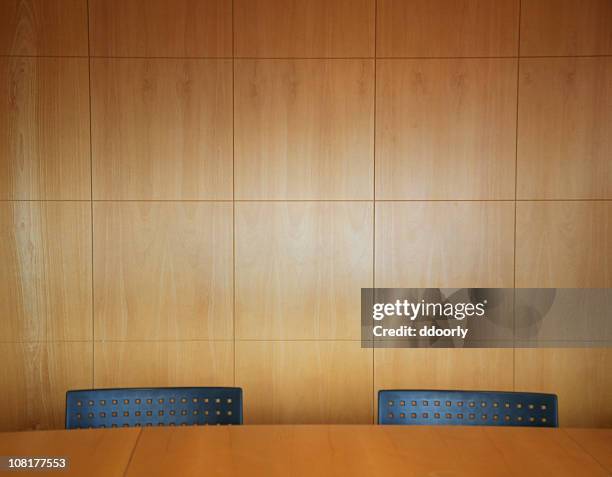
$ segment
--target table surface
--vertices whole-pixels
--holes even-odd
[[[62,456],[70,458],[70,469],[57,475],[113,476],[117,475],[138,476],[192,475],[221,476],[412,476],[543,476],[612,476],[612,429],[572,429],[485,427],[363,426],[313,425],[309,426],[244,426],[112,429],[0,433],[0,456]],[[38,472],[31,475],[45,475]]]

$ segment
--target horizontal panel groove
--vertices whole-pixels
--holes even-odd
[[[110,59],[165,59],[188,60],[197,60],[201,59],[212,60],[307,60],[351,60],[384,59],[392,60],[413,59],[423,60],[432,59],[496,59],[529,58],[601,58],[612,57],[610,54],[576,55],[521,55],[499,56],[359,56],[355,57],[347,56],[329,56],[325,57],[315,56],[281,56],[275,57],[239,56],[138,56],[126,56],[78,55],[42,55],[2,54],[0,58],[81,58],[85,59],[89,58]]]
[[[416,203],[426,203],[449,202],[492,202],[511,203],[516,202],[512,199],[376,199],[375,202],[378,203],[390,203],[399,202]]]
[[[234,202],[230,199],[95,199],[90,202],[99,203],[223,203],[228,204]]]
[[[345,56],[329,57],[307,56],[294,57],[290,56],[267,57],[245,56],[233,56],[215,57],[201,56],[195,57],[161,56],[90,56],[90,58],[109,59],[168,59],[189,60],[193,59],[220,60],[360,60],[375,59],[375,56],[365,56],[353,57]],[[12,55],[4,55],[8,57]]]
[[[96,344],[113,343],[210,343],[217,342],[221,343],[223,342],[230,343],[234,341],[232,338],[225,339],[157,339],[153,339],[149,340],[143,339],[129,339],[125,340],[117,339],[107,339],[103,340],[94,338],[92,341]]]
[[[51,202],[49,203],[56,202],[83,202],[87,203],[92,201],[89,199],[0,199],[0,202]]]
[[[89,58],[96,59],[135,59],[158,60],[164,59],[173,60],[231,60],[235,57],[227,56],[220,57],[218,56],[154,56],[103,56],[93,55]]]
[[[92,56],[77,55],[73,56],[67,55],[0,55],[0,58],[65,58],[70,59],[74,58],[91,59],[157,59],[182,60],[366,60],[371,59],[402,60],[411,59],[420,60],[469,59],[518,59],[527,58],[536,59],[540,58],[544,59],[549,58],[605,58],[612,57],[612,55],[603,54],[599,55],[531,55],[509,56],[422,56],[371,56],[349,57],[274,57],[236,56],[222,56],[224,57],[212,56],[184,57],[180,56]]]
[[[226,61],[236,59],[232,57],[208,57],[204,56],[200,57],[191,57],[157,56],[91,56],[90,55],[89,59],[98,59],[121,60],[168,60],[187,61],[192,60],[196,61],[200,60],[213,61]]]
[[[607,55],[604,54],[600,55],[521,55],[520,58],[536,58],[534,59],[541,58],[545,59],[548,58],[601,58],[612,57],[612,55]]]
[[[361,56],[357,57],[337,56],[322,57],[314,56],[307,56],[295,57],[289,56],[267,57],[245,56],[237,56],[232,59],[239,60],[372,60],[377,58],[374,56]]]
[[[68,340],[60,339],[53,339],[49,340],[0,340],[0,344],[36,344],[40,343],[44,344],[65,343],[90,343],[93,341],[89,339],[72,340],[66,339]]]
[[[376,56],[376,59],[393,60],[404,60],[408,59],[421,60],[443,60],[448,59],[459,60],[482,59],[516,59],[520,56]]]
[[[592,199],[557,198],[555,199],[478,199],[376,199],[375,202],[415,202],[419,203],[428,202],[608,202],[612,200],[608,198]]]
[[[607,202],[612,201],[612,199],[608,198],[590,198],[586,199],[576,198],[558,198],[554,199],[517,199],[517,202]]]
[[[328,338],[288,339],[280,338],[282,339],[258,339],[240,338],[236,338],[235,341],[236,343],[241,342],[310,342],[314,343],[321,342],[349,342],[360,343],[362,340],[354,339],[332,338]],[[369,346],[363,348],[370,348]]]
[[[610,202],[612,199],[608,198],[561,198],[551,199],[451,199],[378,199],[374,200],[360,199],[244,199],[226,200],[204,199],[191,200],[187,199],[157,200],[127,199],[94,199],[93,201],[89,199],[0,199],[0,202],[47,202],[51,203],[55,202],[72,203],[70,202],[121,203],[130,203],[134,202],[151,203],[169,203],[184,202],[188,203],[192,202],[199,203],[231,203],[235,202],[240,203],[261,202],[280,203],[337,202],[341,203],[345,202],[349,203],[356,202],[366,203],[375,202],[379,203],[394,202],[413,202],[417,203],[436,202],[548,202]]]
[[[37,59],[42,58],[40,59],[49,58],[59,58],[57,59],[66,58],[68,59],[79,58],[85,59],[90,58],[86,55],[73,55],[75,56],[67,55],[18,55],[7,54],[3,55],[0,55],[0,58],[33,58]]]

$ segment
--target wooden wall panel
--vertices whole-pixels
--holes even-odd
[[[236,341],[236,383],[244,388],[245,398],[245,423],[250,424],[292,423],[297,424],[331,423],[344,424],[372,424],[372,349],[363,349],[358,341]]]
[[[452,288],[475,287],[513,287],[513,252],[514,204],[510,202],[378,202],[376,206],[375,269],[375,287],[437,287]]]
[[[1,0],[0,5],[0,55],[37,55],[60,56],[88,56],[87,31],[87,0]]]
[[[517,207],[516,265],[516,287],[603,288],[612,287],[612,202],[560,202],[518,202]]]
[[[236,210],[236,336],[240,339],[360,339],[360,288],[372,286],[373,208],[370,202],[332,202],[274,203],[258,202],[254,203],[238,203]]]
[[[77,340],[91,339],[91,221],[90,204],[82,202],[0,202],[0,341]]]
[[[88,59],[0,57],[0,199],[90,199],[90,172],[89,108]]]
[[[92,56],[133,57],[232,57],[232,0],[89,0],[91,52]]]
[[[229,386],[233,386],[234,346],[232,341],[178,341],[158,342],[95,342],[95,387],[154,387]]]
[[[377,57],[473,57],[496,56],[516,56],[518,47],[519,0],[461,0],[378,0],[377,29]]]
[[[535,58],[521,60],[518,141],[518,197],[524,199],[612,199],[612,62],[612,58]]]
[[[513,391],[513,349],[390,349],[377,348],[375,352],[375,366],[374,370],[375,382],[375,399],[377,399],[377,391],[383,389],[448,389]]]
[[[192,202],[101,202],[94,204],[94,310],[96,339],[109,340],[221,339],[231,338],[233,327],[232,305],[233,287],[232,242],[232,207],[230,203]]]
[[[236,199],[372,199],[374,115],[374,65],[372,60],[238,60],[236,64],[235,106],[236,144],[235,156],[236,166]]]
[[[557,394],[559,399],[559,415],[560,425],[564,427],[612,427],[612,409],[609,405],[612,399],[612,349],[599,348],[601,349],[516,349],[516,391],[528,390],[535,392],[548,392]]]
[[[612,54],[612,3],[608,0],[522,0],[521,7],[521,56],[608,55]]]
[[[235,53],[237,57],[371,57],[374,53],[374,34],[375,0],[234,0],[234,19]]]
[[[80,342],[40,343],[0,343],[0,362],[4,363],[0,368],[0,386],[3,396],[3,404],[0,413],[0,430],[5,431],[46,429],[60,429],[64,427],[65,404],[65,392],[70,389],[86,389],[92,387],[92,343]]]
[[[427,59],[423,60],[379,60],[377,66],[376,191],[377,199],[514,199],[515,178],[516,102],[516,59]]]
[[[64,393],[67,389],[110,386],[235,385],[245,388],[245,416],[248,423],[372,423],[379,388],[412,387],[551,391],[560,395],[562,425],[612,425],[606,402],[611,401],[610,350],[362,349],[360,340],[360,287],[610,287],[612,282],[612,58],[612,2],[601,0],[0,0],[0,361],[0,386],[7,398],[0,415],[0,430],[63,427]]]
[[[118,59],[93,59],[92,64],[92,132],[94,199],[232,199],[232,60]]]

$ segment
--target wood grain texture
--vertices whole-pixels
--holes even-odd
[[[374,53],[374,32],[375,0],[234,0],[234,21],[235,55],[241,57],[371,57]]]
[[[528,56],[612,55],[612,3],[608,0],[522,0],[521,7],[521,55]]]
[[[589,202],[518,202],[517,207],[516,264],[516,287],[601,288],[612,287],[612,202],[587,201]]]
[[[45,429],[62,429],[64,425],[65,403],[65,392],[70,389],[84,389],[92,387],[92,343],[81,342],[40,343],[0,343],[0,362],[4,363],[0,370],[0,388],[3,394],[3,404],[0,410],[0,427],[1,431]]]
[[[445,288],[484,287],[513,287],[513,254],[514,204],[509,202],[381,202],[376,204],[375,281],[377,287],[438,287]]]
[[[0,434],[0,448],[3,454],[17,456],[59,456],[70,460],[69,469],[62,470],[62,476],[75,477],[86,475],[90,477],[103,477],[124,475],[132,453],[138,439],[140,429],[129,429],[114,430],[106,429],[89,429],[76,432],[66,431],[47,431],[8,433]],[[41,471],[20,471],[21,475],[36,475]]]
[[[235,75],[236,106],[235,127],[236,199],[372,199],[374,112],[374,65],[372,60],[236,60]]]
[[[511,475],[526,475],[536,477],[542,475],[565,475],[569,476],[578,475],[592,476],[607,475],[606,470],[590,455],[566,434],[564,430],[547,428],[531,429],[532,432],[521,432],[522,429],[515,427],[503,428],[496,432],[496,428],[490,427],[485,430],[490,441],[499,453],[499,460],[506,463]]]
[[[236,203],[236,337],[242,339],[360,339],[360,288],[372,286],[373,206],[366,202],[336,202],[282,203],[259,202],[255,203]]]
[[[88,56],[87,30],[87,0],[1,0],[0,5],[0,55]]]
[[[93,56],[130,57],[232,57],[232,0],[89,0],[91,52]]]
[[[451,200],[456,199],[514,199],[515,178],[516,104],[516,74],[517,63],[515,59],[427,59],[423,60],[379,60],[377,66],[376,191],[377,199]]]
[[[236,383],[245,389],[245,424],[288,424],[333,423],[351,424],[372,422],[372,350],[363,348],[360,341],[236,341]]]
[[[95,342],[95,387],[154,387],[233,386],[234,346],[232,341],[170,341],[168,342]]]
[[[232,60],[118,59],[93,59],[92,64],[92,130],[94,199],[193,199],[232,199]]]
[[[487,0],[378,0],[377,29],[377,57],[480,57],[517,56],[518,44],[519,0],[498,0],[494,2]]]
[[[519,199],[612,199],[612,62],[612,58],[534,58],[521,60],[517,164],[518,170],[517,193]]]
[[[240,426],[147,428],[143,430],[126,475],[133,477],[177,474],[188,477],[202,475],[202,467],[213,477],[246,475],[260,477],[301,476],[349,476],[362,477],[381,476],[400,477],[435,476],[520,476],[536,477],[544,475],[565,476],[605,476],[609,474],[596,461],[561,429],[531,428],[434,426],[318,426]]]
[[[612,349],[608,348],[575,349],[568,348],[564,349],[517,349],[515,355],[516,391],[548,392],[557,394],[559,402],[559,422],[562,427],[612,427],[612,410],[609,405],[612,399],[612,375],[609,371],[612,366]]]
[[[94,293],[95,339],[108,340],[220,339],[232,337],[232,307],[233,285],[232,248],[232,205],[228,203],[192,202],[107,202],[94,204]]]
[[[90,204],[83,202],[0,202],[0,317],[0,341],[86,340],[91,338],[91,282],[92,278],[91,259],[91,219]]]
[[[566,433],[607,470],[612,474],[612,429],[565,429]]]
[[[89,110],[88,59],[0,57],[0,199],[90,199],[90,170]]]
[[[513,349],[391,349],[375,348],[374,382],[375,400],[379,390],[390,389],[447,389],[513,391]]]

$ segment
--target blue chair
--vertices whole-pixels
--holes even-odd
[[[114,389],[76,390],[66,392],[66,429],[156,426],[243,424],[242,407],[242,389],[223,387],[179,387],[177,388],[136,388]]]
[[[381,390],[378,394],[378,423],[385,425],[449,425],[558,427],[557,404],[557,395],[551,394],[516,392],[464,391],[428,390]]]

